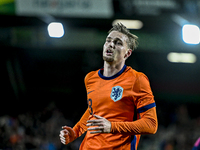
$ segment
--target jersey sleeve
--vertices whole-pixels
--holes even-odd
[[[158,125],[156,110],[155,106],[156,106],[154,99],[154,97],[152,93],[148,79],[144,74],[140,73],[136,79],[136,80],[133,86],[133,98],[135,106],[136,106],[137,112],[138,113],[140,117],[138,120],[130,122],[111,122],[111,132],[114,133],[119,133],[138,134],[152,134],[156,133]]]
[[[142,73],[140,73],[137,78],[134,85],[133,86],[133,95],[134,103],[138,111],[138,113],[141,113],[151,108],[156,106],[155,103],[154,98],[150,85],[149,81],[147,77],[147,76]]]
[[[89,109],[87,109],[79,121],[73,128],[74,132],[75,130],[76,136],[76,137],[80,137],[81,135],[87,131],[87,126],[86,128],[87,120],[88,120],[90,116]],[[86,75],[84,80],[85,84],[86,92],[88,89],[87,84],[90,77],[93,75],[94,71],[91,72]]]
[[[87,109],[79,121],[73,128],[74,132],[75,130],[76,136],[77,137],[79,137],[87,131],[87,126],[86,126],[88,118],[89,118],[90,114],[89,115],[89,110]]]
[[[142,134],[155,134],[157,130],[158,124],[156,111],[155,107],[152,108],[140,114],[141,118],[135,121],[129,122],[111,122],[111,133],[124,133],[133,135]]]

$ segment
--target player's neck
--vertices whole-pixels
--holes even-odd
[[[109,63],[105,61],[104,62],[104,66],[103,75],[107,77],[110,77],[116,74],[123,68],[124,64],[124,62],[119,63],[117,64]]]

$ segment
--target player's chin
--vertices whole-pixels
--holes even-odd
[[[103,60],[107,62],[113,62],[114,60],[114,58],[109,56],[103,56]]]

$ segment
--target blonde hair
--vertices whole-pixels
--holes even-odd
[[[138,39],[139,38],[135,35],[131,33],[130,32],[126,27],[126,25],[125,27],[122,23],[118,23],[114,25],[113,26],[108,32],[109,33],[111,33],[113,31],[117,31],[122,33],[126,35],[128,38],[127,45],[128,43],[129,48],[133,50],[137,48],[139,44]]]

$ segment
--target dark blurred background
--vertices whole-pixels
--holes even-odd
[[[140,20],[143,25],[140,29],[130,29],[132,33],[139,37],[139,47],[133,53],[131,57],[127,60],[126,65],[130,66],[136,70],[144,73],[148,76],[156,101],[159,125],[158,132],[154,135],[143,135],[138,150],[187,150],[192,149],[194,142],[200,135],[200,67],[200,44],[187,44],[182,39],[182,27],[185,23],[192,24],[200,27],[200,0],[89,0],[0,0],[0,49],[2,53],[0,56],[1,82],[0,137],[0,149],[60,149],[77,150],[81,142],[83,137],[66,146],[62,145],[59,140],[59,133],[61,126],[65,125],[74,126],[87,108],[86,93],[84,85],[84,78],[87,73],[93,70],[97,70],[103,66],[102,55],[102,49],[108,31],[112,26],[113,21],[117,19]],[[186,62],[170,62],[167,57],[170,52],[192,54],[196,58],[194,62],[190,63]],[[48,33],[47,26],[52,22],[57,22],[62,23],[64,30],[64,35],[59,38],[50,37]]]

